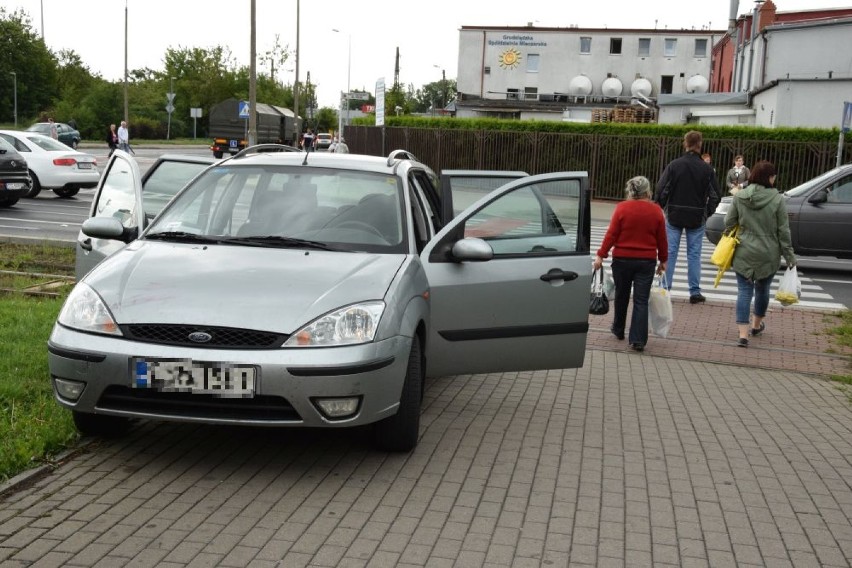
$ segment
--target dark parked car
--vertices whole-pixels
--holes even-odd
[[[28,172],[27,162],[15,148],[5,140],[0,137],[0,207],[9,207],[13,205],[24,195],[30,191],[32,182]]]
[[[849,228],[852,224],[852,164],[847,164],[831,170],[783,193],[785,199],[794,250],[797,255],[808,256],[831,256],[841,258],[852,258],[852,232]],[[706,234],[709,241],[714,244],[718,242],[723,231],[725,216],[731,205],[732,197],[727,196],[722,199],[715,212],[707,221]]]
[[[81,139],[80,131],[65,123],[55,123],[57,130],[58,140],[72,148],[76,149]],[[43,134],[50,137],[51,133],[50,122],[41,122],[34,124],[27,128],[27,131],[36,132]]]

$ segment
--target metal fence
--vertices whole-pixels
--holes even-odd
[[[351,152],[380,156],[401,148],[409,151],[436,172],[447,169],[479,169],[520,170],[532,174],[560,171],[587,171],[594,198],[618,200],[623,199],[625,181],[636,175],[645,175],[655,184],[667,163],[682,153],[682,137],[624,136],[543,132],[412,128],[400,127],[346,126],[346,137]],[[742,154],[747,166],[763,159],[773,162],[778,170],[777,185],[782,191],[791,188],[834,167],[836,163],[837,142],[805,142],[723,139],[704,139],[704,151],[710,152],[721,188],[736,155]],[[852,160],[852,141],[844,146],[843,164]]]

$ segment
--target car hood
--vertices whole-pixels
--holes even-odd
[[[282,333],[292,333],[319,316],[340,307],[365,300],[382,299],[404,259],[404,255],[385,255],[223,245],[200,245],[137,241],[103,262],[82,280],[99,292],[119,324],[150,323],[175,323],[244,328]]]

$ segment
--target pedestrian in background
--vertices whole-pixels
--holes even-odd
[[[603,260],[612,251],[611,271],[615,285],[614,313],[611,331],[619,340],[623,340],[626,323],[627,309],[632,289],[633,305],[628,341],[634,351],[643,351],[648,339],[648,304],[654,276],[666,270],[668,254],[666,222],[661,208],[651,201],[652,191],[650,181],[641,175],[628,180],[626,187],[627,198],[615,207],[605,236],[593,262],[595,270],[601,269]]]
[[[668,263],[666,271],[667,287],[671,289],[673,282],[674,272],[682,235],[686,234],[687,268],[690,303],[695,304],[707,300],[702,294],[700,285],[702,244],[704,239],[706,219],[714,212],[721,198],[714,170],[700,158],[703,139],[700,131],[689,131],[684,136],[683,145],[685,153],[668,164],[658,182],[654,200],[665,210],[668,247]]]
[[[50,133],[51,138],[58,140],[58,130],[53,118],[48,118],[49,127]]]
[[[792,248],[788,217],[783,197],[775,188],[776,168],[770,161],[759,161],[750,173],[749,184],[735,194],[725,219],[725,231],[739,226],[739,243],[735,250],[732,267],[736,275],[738,289],[736,305],[736,322],[739,336],[737,346],[748,347],[749,335],[758,337],[765,329],[765,318],[770,298],[770,286],[780,266],[780,257],[784,257],[788,267],[796,266],[796,257]],[[752,316],[752,297],[754,302]]]
[[[108,156],[111,156],[115,150],[118,146],[118,135],[116,131],[116,124],[111,124],[107,133],[106,137],[106,141],[109,148],[109,152]]]
[[[122,120],[119,127],[117,131],[118,143],[119,149],[126,152],[130,152],[129,137],[129,132],[127,126],[127,121]]]
[[[337,153],[350,153],[348,146],[345,142],[345,139],[341,136],[339,140],[335,149],[336,154]]]
[[[728,172],[726,178],[727,186],[730,194],[735,195],[739,190],[747,185],[750,177],[750,170],[744,164],[743,156],[738,154],[735,158],[734,165]]]
[[[309,127],[303,136],[302,141],[302,147],[305,152],[310,152],[314,150],[314,135],[312,129]]]

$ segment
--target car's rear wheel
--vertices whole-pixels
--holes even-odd
[[[19,198],[17,197],[8,197],[4,198],[0,198],[0,207],[4,208],[13,206],[17,202]]]
[[[373,440],[376,447],[381,450],[395,452],[404,452],[412,450],[417,444],[419,436],[419,429],[422,395],[423,376],[424,370],[420,339],[415,335],[413,339],[408,361],[407,371],[400,399],[399,407],[396,414],[375,424],[373,428]]]
[[[54,193],[58,196],[62,198],[69,198],[74,196],[79,193],[79,188],[56,188],[58,189],[53,189]]]
[[[32,186],[29,192],[23,195],[23,197],[28,198],[36,198],[40,193],[42,188],[39,179],[31,169],[29,173],[32,182]]]
[[[129,427],[129,419],[122,417],[98,414],[87,413],[76,411],[72,411],[73,418],[75,425],[79,432],[85,435],[103,437],[116,437],[125,433]]]
[[[220,151],[212,153],[214,154],[214,158],[219,159],[221,159],[223,156],[223,152]]]
[[[78,146],[78,140],[74,139],[72,139],[70,146],[71,148],[76,150]]]

